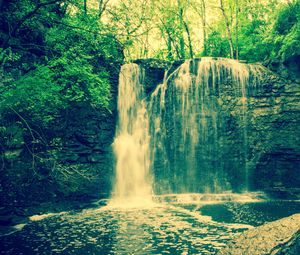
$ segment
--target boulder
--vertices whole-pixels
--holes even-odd
[[[295,234],[294,234],[290,240],[283,244],[281,244],[277,246],[274,248],[273,249],[269,255],[298,255],[300,252],[300,230]]]
[[[227,247],[219,251],[218,255],[276,255],[283,254],[296,255],[300,254],[299,245],[300,214],[295,214],[293,215],[273,222],[267,223],[261,226],[251,229],[239,234],[230,241],[227,245]],[[286,249],[287,253],[281,253],[285,251]]]

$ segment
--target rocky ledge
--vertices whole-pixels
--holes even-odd
[[[52,201],[40,203],[36,203],[33,205],[28,206],[10,207],[0,206],[0,236],[7,235],[15,232],[22,229],[23,226],[29,222],[32,216],[39,216],[51,214],[61,213],[67,211],[79,211],[88,208],[97,207],[103,204],[105,200],[100,200],[93,198],[84,196],[86,197],[76,198],[72,200],[60,200],[56,202]]]
[[[226,248],[222,249],[217,255],[284,255],[296,255],[300,254],[300,214],[295,214],[291,216],[273,222],[267,223],[261,226],[248,230],[237,236],[228,244]]]

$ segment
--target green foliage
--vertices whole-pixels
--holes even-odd
[[[98,106],[108,107],[110,90],[110,86],[108,78],[109,76],[107,72],[103,71],[97,74],[93,72],[93,67],[88,61],[89,56],[83,56],[85,55],[77,56],[70,51],[65,54],[59,58],[53,60],[49,62],[49,68],[56,74],[53,78],[54,86],[59,85],[62,98],[65,102],[76,102],[85,101],[90,102]]]
[[[299,21],[300,9],[300,1],[294,1],[288,4],[280,4],[276,1],[271,1],[267,3],[262,1],[248,2],[243,5],[238,17],[238,30],[236,26],[236,18],[232,11],[233,1],[228,1],[225,11],[230,19],[230,24],[231,34],[233,41],[234,51],[238,50],[239,58],[251,62],[263,61],[269,59],[278,59],[284,61],[296,56],[300,56],[300,25]],[[224,21],[221,19],[216,22],[208,36],[206,41],[207,55],[214,56],[229,57],[228,38],[228,33],[224,26]],[[240,5],[243,3],[241,0]]]
[[[300,2],[296,1],[295,3],[287,5],[280,11],[274,25],[270,40],[274,41],[273,45],[272,58],[279,58],[285,61],[292,57],[300,55],[300,43],[299,45],[300,37]]]
[[[107,72],[103,71],[97,74],[92,72],[92,66],[83,59],[69,58],[66,55],[59,58],[49,61],[47,65],[41,65],[36,67],[36,69],[23,76],[11,85],[9,90],[6,86],[1,88],[1,92],[3,100],[2,105],[4,110],[12,107],[20,112],[26,112],[26,114],[31,116],[32,121],[37,121],[46,124],[55,118],[59,113],[63,109],[73,102],[87,101],[97,106],[108,107],[109,100],[110,86]]]
[[[0,86],[0,92],[2,96],[2,107],[0,111],[6,111],[13,107],[17,112],[21,112],[34,122],[46,127],[52,120],[58,117],[59,113],[76,102],[85,102],[90,104],[94,107],[103,108],[109,110],[110,94],[110,74],[107,68],[117,62],[121,62],[122,57],[120,54],[118,42],[114,39],[113,35],[103,30],[97,16],[92,14],[87,16],[80,13],[66,17],[57,24],[43,30],[43,47],[51,50],[45,54],[44,60],[27,67],[29,71],[15,79]],[[2,57],[3,64],[15,65],[21,61],[23,66],[27,64],[22,58],[22,52],[9,50],[2,51]],[[27,4],[26,12],[29,12],[33,7]],[[34,26],[34,19],[29,21],[30,27]]]
[[[76,29],[63,29],[63,26],[54,27],[50,29],[46,36],[46,42],[60,57],[56,58],[49,62],[49,67],[57,73],[57,81],[63,89],[63,93],[66,99],[70,101],[89,101],[94,105],[107,108],[109,105],[110,93],[109,74],[103,66],[101,66],[101,61],[106,62],[114,61],[119,59],[116,43],[108,33],[101,36],[97,34],[99,30],[94,30],[86,31],[84,26],[80,25],[88,20],[79,15],[65,21],[69,27],[73,27]],[[89,27],[100,28],[96,20],[90,18],[87,22],[91,22]],[[99,59],[99,67],[96,66],[95,59]]]
[[[63,107],[63,102],[62,102],[60,93],[61,89],[59,85],[53,82],[53,78],[55,74],[49,67],[45,66],[39,66],[33,71],[23,76],[7,88],[7,86],[2,86],[0,90],[3,99],[2,104],[2,111],[8,111],[12,107],[18,111],[25,112],[30,115],[34,121],[40,121],[43,123],[47,123],[53,119],[59,108]]]
[[[119,65],[123,61],[122,48],[115,36],[102,25],[96,12],[84,13],[79,1],[66,1],[62,0],[55,3],[50,0],[37,1],[33,0],[22,1],[12,0],[0,3],[1,14],[0,21],[1,25],[0,56],[0,155],[10,177],[16,185],[14,190],[19,190],[18,182],[26,182],[31,178],[30,183],[33,187],[41,180],[47,179],[62,192],[71,193],[76,191],[83,183],[91,181],[96,175],[89,169],[70,165],[64,157],[65,146],[69,141],[69,128],[73,132],[77,109],[81,110],[89,116],[89,110],[95,110],[95,115],[111,115],[111,81],[116,79],[112,75],[118,73]],[[20,161],[19,166],[10,167],[10,162]],[[40,8],[39,4],[51,3]]]
[[[297,22],[299,23],[292,28],[290,33],[286,35],[286,36],[282,41],[282,45],[281,49],[279,53],[282,57],[283,60],[286,60],[292,57],[300,55],[300,47],[299,43],[300,39],[300,22]]]
[[[285,35],[289,34],[289,33],[293,27],[298,21],[299,13],[300,9],[299,8],[299,3],[294,3],[296,4],[291,4],[284,7],[279,13],[274,25],[274,31],[279,34],[281,35]]]
[[[221,34],[217,31],[212,31],[208,36],[206,43],[206,47],[207,54],[208,56],[217,57],[228,57],[229,55],[229,45],[227,39],[221,36]]]
[[[195,51],[197,56],[229,57],[231,43],[234,51],[239,53],[239,58],[251,62],[278,59],[284,61],[300,55],[300,25],[299,21],[300,9],[298,0],[283,4],[276,0],[267,1],[223,0],[224,5],[223,12],[220,0],[168,0],[163,2],[156,0],[139,0],[109,1],[107,6],[100,13],[100,8],[90,8],[94,1],[89,1],[88,10],[84,10],[82,0],[62,0],[55,3],[51,0],[12,0],[0,2],[1,45],[0,52],[0,153],[8,149],[18,149],[1,157],[10,160],[18,156],[21,147],[28,152],[27,159],[32,157],[33,164],[22,168],[27,171],[31,166],[33,176],[38,167],[52,171],[52,177],[63,186],[62,191],[72,183],[71,191],[75,191],[78,185],[77,181],[84,172],[84,179],[93,179],[90,173],[76,166],[72,168],[60,160],[67,138],[63,137],[64,124],[59,125],[73,109],[77,109],[84,105],[89,109],[96,109],[100,114],[110,112],[111,100],[111,81],[117,79],[119,65],[123,60],[123,49],[129,59],[140,57],[155,57],[168,60],[185,59],[194,55],[190,53]]]
[[[241,29],[239,36],[239,55],[241,59],[245,59],[250,62],[255,62],[264,60],[264,58],[268,56],[270,49],[269,44],[264,40],[265,36],[265,33],[269,33],[266,30],[266,22],[263,20],[253,20],[246,23]]]

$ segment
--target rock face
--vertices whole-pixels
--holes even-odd
[[[244,170],[248,171],[250,189],[264,189],[271,193],[282,194],[281,198],[296,198],[294,194],[299,193],[300,175],[300,84],[295,81],[285,80],[266,70],[260,75],[260,86],[256,89],[247,91],[247,101],[241,101],[241,94],[236,94],[231,78],[225,75],[217,84],[219,89],[207,95],[207,99],[216,108],[220,118],[212,126],[213,110],[207,118],[210,127],[203,131],[207,132],[206,140],[210,145],[203,150],[200,143],[195,148],[195,153],[183,152],[184,147],[191,148],[182,143],[182,132],[175,132],[171,125],[175,121],[178,125],[182,125],[182,109],[174,108],[173,118],[161,114],[159,119],[152,119],[152,132],[158,121],[168,120],[163,130],[166,131],[166,139],[164,144],[160,144],[155,140],[151,140],[158,149],[160,145],[168,147],[166,156],[158,150],[153,167],[153,172],[157,181],[156,192],[220,192],[227,189],[242,191],[245,187]],[[60,121],[49,132],[56,143],[50,149],[59,159],[60,166],[47,161],[35,166],[39,173],[32,171],[33,157],[26,148],[26,144],[31,138],[22,136],[22,125],[17,117],[9,131],[14,142],[8,147],[0,146],[2,158],[0,195],[2,204],[26,204],[49,200],[76,196],[84,199],[89,196],[108,196],[111,189],[111,180],[114,173],[114,158],[111,147],[114,137],[117,118],[117,99],[119,67],[106,67],[110,72],[111,94],[111,111],[98,110],[85,103],[77,103],[62,113]],[[144,83],[148,104],[159,84],[163,83],[165,78],[169,77],[168,85],[169,89],[177,76],[170,77],[183,63],[182,61],[172,63],[150,59],[134,61],[144,69]],[[196,71],[195,67],[202,59],[193,61],[188,73],[195,76]],[[194,158],[191,165],[186,165],[183,156]],[[170,101],[174,96],[170,88],[166,93]],[[204,167],[211,175],[200,174]],[[176,183],[188,188],[176,189]],[[35,148],[43,150],[43,145],[37,144]],[[190,118],[191,122],[196,123],[200,120]],[[61,171],[55,172],[58,167],[62,167]],[[171,102],[165,102],[168,108]],[[52,150],[59,146],[61,150]],[[195,103],[190,107],[198,107]],[[187,123],[186,128],[192,126]],[[166,157],[170,161],[166,164]],[[187,172],[188,168],[194,172]],[[184,141],[189,143],[189,138]],[[225,169],[223,174],[220,169]]]
[[[185,63],[180,62],[171,64],[145,60],[136,62],[145,69],[145,90],[149,93],[148,97],[151,127],[151,134],[154,150],[152,154],[154,160],[153,171],[156,185],[155,189],[157,193],[188,192],[221,192],[225,190],[241,191],[247,189],[266,189],[275,193],[278,187],[282,190],[289,189],[289,193],[297,192],[296,188],[300,186],[300,131],[298,127],[300,123],[300,83],[285,80],[261,66],[250,66],[223,59],[196,59]],[[165,77],[165,85],[158,85],[163,83]]]
[[[251,98],[249,110],[249,148],[250,152],[249,159],[250,163],[253,167],[253,174],[252,181],[253,187],[259,189],[267,187],[281,186],[299,188],[300,180],[299,174],[300,170],[300,129],[296,128],[300,123],[300,83],[281,80],[277,77],[272,75],[263,82],[265,90]]]
[[[237,236],[228,244],[226,248],[221,250],[217,255],[264,255],[262,254],[275,255],[283,254],[296,255],[300,253],[299,241],[300,214],[295,214],[295,215],[285,218],[248,230]]]
[[[271,253],[268,255],[296,255],[300,253],[300,231],[299,231],[295,234],[294,234],[290,240],[283,244],[281,244],[272,249]]]
[[[109,72],[111,98],[110,103],[110,111],[103,108],[98,109],[86,102],[77,102],[62,111],[53,126],[46,130],[35,129],[52,143],[46,146],[40,143],[34,144],[36,158],[25,144],[32,144],[32,137],[25,136],[22,128],[24,124],[15,116],[15,124],[8,124],[6,132],[10,134],[13,142],[8,145],[4,142],[0,147],[0,153],[2,161],[0,169],[1,174],[0,191],[0,204],[14,209],[18,206],[32,206],[47,201],[57,201],[65,199],[73,199],[86,200],[92,198],[106,197],[109,195],[114,168],[114,158],[111,146],[114,136],[117,119],[117,107],[118,81],[120,66],[115,63],[113,67],[105,66]],[[7,139],[0,137],[0,144]],[[97,65],[103,67],[104,63],[100,61]]]
[[[136,60],[133,62],[137,64],[144,69],[144,81],[143,83],[145,92],[149,95],[154,91],[158,84],[160,84],[164,82],[164,78],[166,78],[166,71],[169,75],[171,73],[179,67],[184,61],[178,61],[170,62],[162,60],[152,59],[138,59],[140,60]]]

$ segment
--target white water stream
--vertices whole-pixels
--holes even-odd
[[[146,110],[146,104],[143,99],[144,95],[142,82],[143,78],[143,73],[139,66],[135,64],[127,64],[122,66],[119,82],[118,105],[118,111],[119,113],[116,137],[113,146],[116,157],[116,178],[111,203],[120,204],[125,204],[129,206],[135,206],[139,204],[143,205],[151,202],[152,189],[151,180],[149,173],[150,165],[150,157],[149,144],[150,140],[149,133],[149,122]]]
[[[247,164],[247,103],[248,91],[255,90],[258,85],[258,77],[262,67],[258,65],[249,65],[230,59],[205,57],[200,60],[187,60],[165,79],[163,84],[159,85],[152,94],[149,108],[152,145],[151,149],[152,161],[162,168],[158,172],[159,176],[154,183],[155,189],[161,194],[174,192],[179,193],[199,192],[203,193],[219,193],[236,188],[231,186],[229,169],[238,169],[238,176],[242,186],[240,190],[247,191],[249,175]],[[226,130],[231,121],[231,131],[236,130],[235,139],[240,143],[230,145],[237,150],[233,156],[223,149],[233,140]],[[229,106],[234,104],[238,107],[234,111]]]
[[[245,64],[229,59],[201,58],[201,60],[187,60],[172,73],[165,76],[164,83],[158,86],[146,102],[144,90],[144,70],[136,64],[126,64],[122,66],[119,81],[118,104],[118,121],[116,135],[113,145],[116,158],[116,167],[115,180],[111,204],[133,207],[152,203],[153,187],[157,194],[180,193],[220,193],[233,189],[232,176],[236,176],[241,184],[239,190],[247,191],[249,175],[247,165],[247,121],[246,117],[247,97],[247,91],[256,87],[256,77],[259,72],[259,66]],[[230,144],[233,139],[225,129],[234,130],[238,145]],[[232,104],[237,106],[234,113],[227,105]],[[235,155],[231,156],[228,148],[235,148]],[[232,169],[237,169],[237,173],[232,173]],[[231,127],[227,127],[231,121]]]

